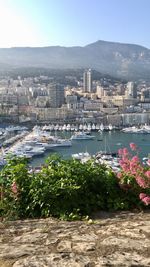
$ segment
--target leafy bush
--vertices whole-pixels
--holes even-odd
[[[13,219],[18,218],[36,218],[52,216],[64,219],[78,219],[84,216],[89,215],[93,212],[99,210],[126,210],[138,206],[138,195],[133,192],[128,192],[120,187],[116,174],[110,169],[104,165],[100,165],[91,160],[84,164],[76,160],[64,160],[55,154],[54,156],[48,158],[45,165],[44,164],[39,173],[34,172],[29,172],[27,161],[24,159],[19,159],[15,157],[8,160],[8,164],[0,171],[0,187],[1,191],[0,212],[0,216],[8,217]]]

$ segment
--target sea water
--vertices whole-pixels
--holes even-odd
[[[91,133],[96,137],[92,140],[72,140],[72,146],[70,147],[57,147],[54,149],[49,150],[45,152],[43,156],[34,157],[31,162],[32,167],[33,166],[39,166],[44,163],[46,158],[51,155],[55,153],[59,154],[61,156],[65,159],[66,159],[70,158],[72,154],[82,152],[88,152],[92,155],[96,154],[99,151],[117,152],[119,148],[123,148],[125,147],[130,149],[129,146],[130,143],[134,143],[137,145],[138,149],[138,153],[141,159],[144,157],[147,157],[150,153],[150,134],[138,134],[124,133],[120,131],[111,131],[105,132],[105,131],[101,133],[92,131],[94,132]],[[69,132],[56,132],[57,136],[59,136],[63,138],[70,138],[73,133]]]

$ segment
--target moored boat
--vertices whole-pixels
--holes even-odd
[[[95,138],[95,136],[87,134],[84,132],[75,132],[74,135],[71,136],[71,140],[90,140]]]

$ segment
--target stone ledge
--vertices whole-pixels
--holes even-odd
[[[131,213],[127,212],[115,213],[108,213],[100,212],[94,216],[93,224],[84,221],[70,222],[65,222],[50,218],[46,219],[32,220],[22,220],[7,222],[0,222],[0,267],[83,267],[120,266],[150,266],[150,213]]]

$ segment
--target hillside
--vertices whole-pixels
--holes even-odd
[[[105,74],[113,75],[115,77],[120,77],[130,79],[137,79],[141,78],[145,79],[149,79],[150,73],[150,50],[142,46],[137,45],[133,44],[125,44],[112,42],[100,41],[81,47],[78,46],[74,47],[63,47],[59,46],[41,47],[32,47],[0,48],[0,70],[9,70],[15,68],[26,67],[47,68],[60,69],[87,68],[91,68],[101,72]]]

